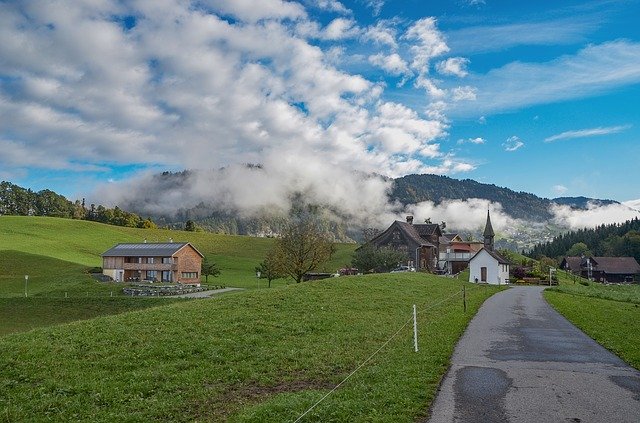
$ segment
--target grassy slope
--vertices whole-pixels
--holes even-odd
[[[602,345],[636,368],[640,369],[640,313],[640,285],[626,285],[622,286],[591,283],[587,286],[575,283],[563,273],[560,275],[560,283],[558,287],[545,290],[545,297],[549,303],[578,327]]]
[[[340,278],[262,290],[256,290],[205,301],[193,301],[0,337],[0,393],[0,415],[10,420],[161,421],[293,421],[379,347],[409,319],[412,303],[420,310],[459,291],[461,282],[420,274],[389,274]],[[413,353],[411,324],[406,326],[376,357],[307,416],[304,421],[413,421],[424,416],[448,363],[454,344],[479,306],[495,290],[489,286],[468,288],[468,313],[463,315],[460,296],[419,315],[420,353]]]
[[[199,232],[172,231],[160,229],[150,230],[118,227],[92,222],[53,218],[10,216],[0,216],[0,255],[7,255],[7,251],[21,252],[66,261],[71,264],[63,266],[72,273],[71,263],[86,267],[102,266],[100,254],[115,244],[123,242],[140,242],[145,238],[150,242],[164,242],[171,238],[176,242],[183,241],[191,242],[206,256],[217,262],[222,271],[221,276],[215,280],[216,284],[249,288],[265,287],[266,282],[255,280],[254,268],[264,257],[269,248],[274,244],[272,239],[224,235]],[[7,264],[13,260],[5,259],[0,265],[0,296],[17,295],[24,292],[24,274],[47,274],[52,268],[46,263],[38,261],[34,263],[24,262],[17,266],[8,267]],[[350,262],[352,253],[356,246],[352,244],[337,244],[337,251],[332,260],[319,270],[332,272]],[[7,282],[22,287],[17,291],[14,286],[8,293]],[[87,281],[87,277],[79,275],[77,281]],[[103,291],[111,291],[114,287],[106,287]],[[276,284],[284,284],[284,281],[276,281]]]

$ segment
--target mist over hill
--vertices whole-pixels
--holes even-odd
[[[192,220],[205,230],[222,233],[258,236],[273,236],[278,234],[288,215],[302,208],[311,207],[321,216],[338,241],[362,240],[362,230],[369,228],[384,229],[393,221],[412,213],[418,222],[428,218],[435,222],[446,221],[448,230],[478,238],[484,224],[487,208],[491,211],[492,221],[503,246],[515,249],[528,248],[536,243],[545,241],[566,230],[622,221],[639,216],[640,212],[612,200],[589,199],[584,197],[552,199],[541,198],[532,194],[467,179],[461,180],[430,174],[404,176],[396,179],[344,169],[311,167],[303,172],[292,173],[286,170],[258,165],[235,165],[220,169],[147,174],[125,182],[102,187],[97,194],[104,200],[120,207],[152,218],[161,225],[183,229],[186,220]]]

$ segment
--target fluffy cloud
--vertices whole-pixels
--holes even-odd
[[[506,152],[513,152],[519,149],[524,146],[524,143],[519,137],[515,136],[510,136],[502,145]]]
[[[436,27],[436,19],[431,17],[418,20],[414,24],[409,27],[403,37],[405,39],[416,43],[410,48],[413,58],[411,65],[412,68],[421,74],[427,74],[431,60],[448,52],[449,50],[443,35]]]
[[[443,61],[439,62],[436,66],[437,71],[442,74],[447,75],[452,75],[460,77],[464,77],[468,75],[468,72],[466,68],[470,60],[465,58],[459,57],[455,57],[453,58],[449,58]]]
[[[379,53],[371,56],[370,55],[368,59],[370,63],[384,70],[388,73],[392,75],[405,75],[410,73],[407,63],[396,53],[386,55]]]
[[[486,140],[480,137],[475,137],[477,138],[459,139],[457,142],[458,144],[462,144],[469,143],[478,145],[487,143],[486,142]]]
[[[568,206],[560,205],[553,205],[550,211],[554,214],[553,220],[558,225],[572,229],[579,229],[593,227],[604,224],[609,224],[618,223],[640,217],[640,211],[631,208],[623,204],[613,204],[605,206],[598,206],[593,204],[589,204],[587,210],[576,210]]]

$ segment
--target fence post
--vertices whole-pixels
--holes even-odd
[[[417,329],[417,315],[416,306],[414,303],[413,308],[413,313],[414,333],[414,351],[418,353],[418,348]]]
[[[467,310],[466,301],[466,288],[463,284],[463,308],[465,314]]]

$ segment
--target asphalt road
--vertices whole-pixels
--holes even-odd
[[[588,337],[548,305],[542,297],[542,287],[516,287],[501,292],[487,300],[474,318],[457,346],[452,359],[452,365],[444,379],[431,411],[429,422],[531,422],[542,423],[581,422],[598,423],[621,422],[640,423],[640,373]]]

